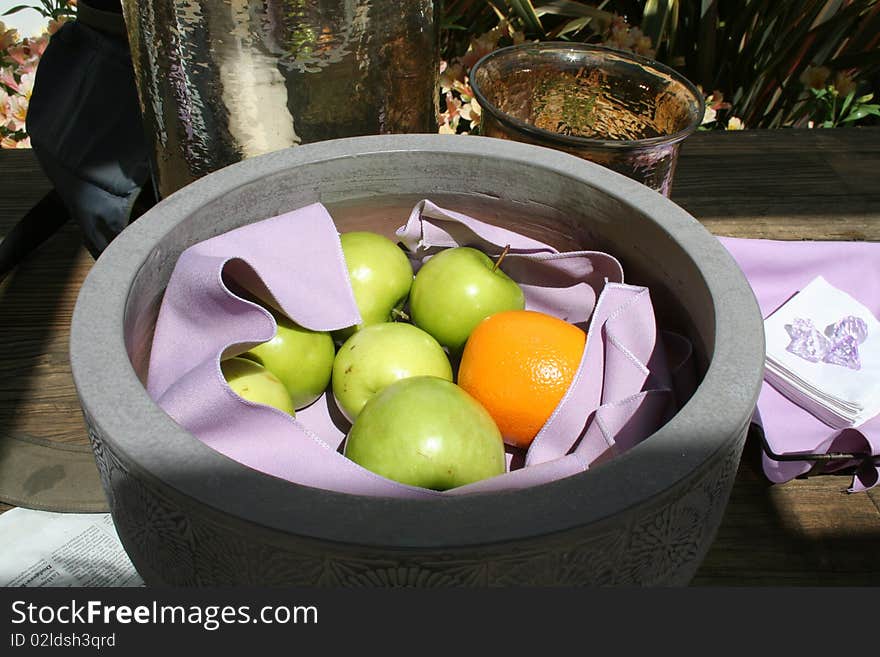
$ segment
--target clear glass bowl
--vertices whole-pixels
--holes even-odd
[[[668,196],[676,164],[680,143],[700,125],[705,111],[703,97],[692,83],[673,70],[657,62],[629,53],[602,47],[564,42],[525,44],[499,49],[480,59],[470,71],[471,86],[482,109],[482,135],[525,142],[561,150],[608,167]]]

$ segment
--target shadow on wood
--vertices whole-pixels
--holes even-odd
[[[877,565],[877,547],[880,543],[880,519],[871,495],[867,493],[847,494],[851,475],[818,475],[778,485],[771,484],[762,473],[760,459],[761,446],[757,435],[750,433],[724,519],[716,539],[694,581],[693,585],[752,586],[781,585],[810,586],[880,586],[880,570]]]
[[[81,236],[76,225],[68,224],[23,260],[0,284],[0,342],[4,351],[0,363],[0,475],[4,497],[16,493],[38,506],[54,507],[53,498],[68,497],[68,484],[53,465],[75,463],[79,473],[86,458],[92,459],[84,423],[72,383],[68,355],[69,325],[78,290],[91,264],[91,258],[81,245]],[[7,181],[25,181],[21,186],[3,185],[0,201],[2,218],[0,234],[7,233],[28,208],[39,200],[50,188],[31,154],[26,152],[27,158],[16,155],[2,163],[15,167],[15,177],[8,175]],[[64,442],[63,454],[40,463],[41,448]],[[35,467],[31,472],[20,472],[20,464],[26,461]]]

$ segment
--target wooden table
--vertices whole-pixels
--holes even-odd
[[[778,239],[880,240],[880,128],[829,130],[717,132],[695,134],[684,145],[672,197],[716,235]],[[694,581],[696,585],[880,585],[880,491],[847,495],[850,477],[828,475],[796,480],[783,485],[769,485],[760,471],[758,441],[750,436],[724,519],[715,541]],[[86,433],[73,387],[67,353],[68,326],[78,290],[92,263],[75,225],[67,225],[0,285],[0,431],[7,435],[21,434],[83,447],[87,445]],[[50,188],[30,151],[0,151],[0,236]],[[0,503],[0,513],[11,508]]]

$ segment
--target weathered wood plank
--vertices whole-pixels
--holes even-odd
[[[25,149],[7,150],[0,150],[0,236],[5,235],[18,219],[51,189],[51,185],[43,173],[32,151]]]
[[[671,197],[715,233],[721,235],[775,239],[845,240],[880,240],[880,185],[876,182],[880,167],[880,128],[839,130],[790,130],[698,133],[685,141]]]
[[[87,434],[73,385],[68,353],[69,327],[78,291],[93,261],[80,244],[80,236],[75,226],[69,225],[54,236],[7,277],[0,285],[0,332],[3,348],[0,357],[0,430],[7,436],[21,435],[74,444],[87,444]]]
[[[7,436],[25,436],[65,443],[87,445],[87,435],[71,377],[68,353],[69,326],[78,291],[93,261],[82,245],[78,227],[69,223],[32,254],[0,284],[0,340],[3,346],[0,356],[0,431]],[[0,235],[5,234],[51,187],[31,151],[26,150],[0,151]]]

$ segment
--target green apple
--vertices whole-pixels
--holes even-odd
[[[410,324],[394,322],[366,326],[352,336],[340,347],[333,364],[332,381],[332,390],[338,406],[347,419],[353,421],[370,398],[391,384],[401,379],[422,375],[430,375],[451,381],[453,377],[452,367],[446,354],[434,338],[420,329]]]
[[[329,385],[335,353],[335,345],[329,332],[312,331],[299,325],[280,313],[270,311],[275,318],[278,328],[276,335],[270,340],[254,347],[241,356],[262,365],[280,379],[287,389],[295,409],[301,409],[311,404],[319,398]]]
[[[295,410],[285,386],[275,375],[261,365],[250,360],[238,357],[234,357],[221,362],[221,369],[224,377],[233,391],[241,397],[253,403],[272,406],[295,417]]]
[[[340,240],[355,299],[362,318],[362,324],[335,332],[333,337],[342,342],[364,326],[392,321],[405,303],[413,281],[413,268],[407,256],[394,242],[380,234],[363,231],[341,233]]]
[[[345,456],[369,470],[401,483],[443,491],[504,473],[506,469],[504,447],[500,432],[490,415],[473,397],[453,383],[437,377],[421,376],[401,380],[389,386],[370,400],[363,409],[348,434],[344,449]]]
[[[470,334],[478,323],[490,315],[503,311],[524,309],[525,301],[523,292],[519,285],[497,266],[489,256],[472,247],[455,247],[440,252],[425,263],[415,277],[409,299],[411,316],[413,323],[428,332],[453,354],[460,354]]]

